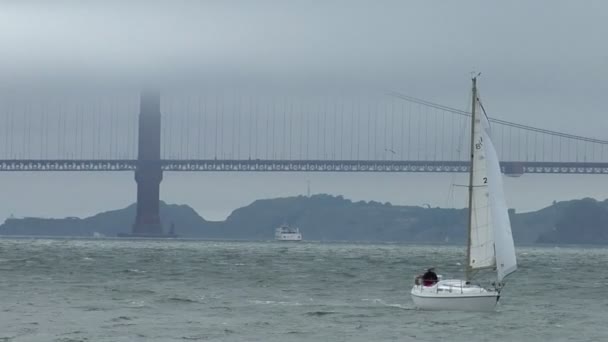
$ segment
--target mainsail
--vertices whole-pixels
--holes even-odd
[[[474,143],[472,165],[473,174],[472,181],[471,221],[469,255],[468,265],[472,270],[495,267],[499,283],[505,277],[516,270],[516,259],[508,211],[504,197],[502,178],[499,162],[496,151],[490,138],[490,126],[485,114],[478,111],[479,115],[475,119],[473,131],[473,139]]]
[[[473,147],[472,170],[473,174],[471,183],[472,189],[470,193],[472,198],[470,210],[471,219],[469,231],[470,236],[469,257],[468,261],[470,269],[482,269],[495,266],[494,237],[493,221],[488,188],[489,176],[488,178],[487,152],[489,140],[486,130],[487,121],[484,115],[477,111],[478,114],[473,123]]]

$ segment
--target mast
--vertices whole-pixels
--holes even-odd
[[[465,280],[470,281],[472,272],[470,264],[471,246],[471,231],[473,215],[472,209],[473,197],[474,161],[475,129],[476,111],[477,92],[476,83],[476,76],[472,78],[472,97],[471,120],[471,133],[470,156],[469,181],[468,191],[469,193],[468,212],[467,245],[466,265],[465,272]]]

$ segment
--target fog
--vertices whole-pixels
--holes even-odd
[[[396,91],[458,108],[467,108],[470,71],[481,71],[480,88],[490,116],[519,123],[606,140],[608,119],[603,101],[608,89],[608,48],[605,43],[607,3],[600,1],[511,1],[507,2],[467,1],[384,1],[380,3],[371,1],[325,1],[317,4],[304,1],[129,1],[4,1],[0,6],[0,73],[4,76],[2,97],[11,99],[11,92],[35,91],[42,93],[61,91],[63,95],[76,94],[84,88],[93,93],[119,94],[133,93],[147,85],[174,92],[202,92],[206,89],[266,87],[269,91],[345,89],[374,92]],[[160,195],[167,202],[189,203],[207,218],[223,218],[236,207],[258,198],[304,193],[307,179],[312,179],[314,192],[342,194],[349,198],[418,205],[425,203],[444,206],[452,175],[320,174],[166,174]],[[0,217],[11,215],[80,216],[133,203],[135,186],[132,174],[70,174],[2,174]],[[597,183],[602,176],[526,176],[506,182],[509,205],[520,210],[533,210],[548,204],[553,200],[592,196],[603,199],[604,195]],[[533,199],[526,192],[532,187],[541,190]]]

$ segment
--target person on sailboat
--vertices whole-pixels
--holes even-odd
[[[422,275],[417,277],[415,282],[417,283],[415,284],[419,284],[421,278],[422,282],[422,286],[432,286],[438,282],[438,278],[436,273],[434,272],[434,268],[430,268]]]

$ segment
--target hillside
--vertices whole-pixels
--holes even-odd
[[[396,206],[386,203],[358,201],[353,202],[340,196],[316,195],[311,197],[304,196],[258,200],[247,206],[235,210],[224,222],[208,222],[187,205],[171,205],[161,202],[161,216],[166,229],[173,223],[179,237],[231,239],[268,240],[273,238],[274,228],[283,223],[300,226],[306,240],[337,241],[374,241],[428,243],[452,243],[461,244],[465,242],[466,213],[464,209],[427,208],[413,206]],[[608,244],[608,201],[597,201],[593,199],[583,199],[556,203],[538,211],[526,213],[510,212],[515,242],[521,244],[543,243],[556,244]],[[135,205],[126,208],[104,212],[88,218],[43,219],[39,218],[7,219],[0,227],[0,235],[84,236],[91,236],[96,232],[108,236],[130,231],[135,214]]]
[[[29,235],[52,236],[92,236],[95,232],[108,236],[115,236],[119,233],[129,232],[134,221],[135,213],[135,203],[125,208],[104,212],[83,219],[74,217],[61,219],[33,218],[31,217],[18,219],[9,217],[0,227],[0,235]],[[213,222],[207,222],[190,207],[185,205],[170,205],[160,201],[160,212],[163,223],[167,230],[172,223],[179,227],[183,236],[196,236],[203,229],[214,226]]]

